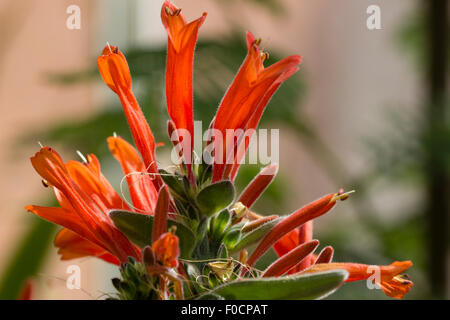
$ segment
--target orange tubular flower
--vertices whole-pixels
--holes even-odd
[[[250,208],[254,203],[267,188],[276,176],[278,169],[278,164],[271,164],[262,170],[248,185],[245,189],[240,196],[238,201],[240,202],[248,208]]]
[[[164,267],[174,268],[178,266],[178,257],[180,252],[179,245],[179,240],[172,230],[168,232],[161,235],[158,240],[153,243],[152,248],[155,255],[156,260],[160,262]]]
[[[101,172],[99,161],[93,154],[87,155],[86,162],[68,161],[65,165],[59,156],[53,149],[45,147],[31,159],[34,167],[44,179],[44,185],[52,187],[61,207],[49,207],[29,206],[25,208],[45,219],[64,227],[55,238],[55,243],[62,260],[66,260],[88,256],[95,256],[107,262],[118,265],[129,256],[140,258],[140,254],[137,248],[133,245],[113,226],[107,213],[112,209],[129,209]],[[109,137],[108,142],[111,151],[120,164],[126,176],[133,207],[146,213],[153,213],[157,200],[158,195],[149,174],[136,174],[140,172],[146,173],[144,164],[133,147],[122,139],[118,137]]]
[[[193,88],[192,84],[193,72],[193,58],[199,30],[206,17],[206,13],[196,20],[187,23],[182,14],[180,9],[166,0],[162,6],[161,15],[162,22],[168,34],[168,47],[166,69],[166,95],[168,111],[170,117],[173,121],[177,129],[183,129],[188,131],[190,135],[190,141],[181,141],[182,145],[184,157],[187,164],[189,174],[191,175],[192,151],[194,135],[193,122]]]
[[[317,257],[313,257],[312,262],[314,264],[326,263],[330,263],[331,262],[333,258],[334,250],[331,246],[324,247]]]
[[[274,244],[274,249],[280,258],[288,252],[305,243],[312,240],[313,231],[313,221],[311,220],[288,233]],[[295,273],[303,270],[310,266],[312,262],[312,259],[304,259],[294,268],[288,273]]]
[[[157,241],[162,234],[167,230],[167,219],[169,211],[170,195],[167,186],[163,186],[159,193],[155,211],[155,214],[152,235],[152,240],[153,242]]]
[[[157,189],[162,185],[162,181],[158,174],[158,170],[155,157],[155,143],[154,138],[146,119],[143,114],[131,89],[132,82],[128,65],[124,56],[117,47],[107,45],[103,50],[102,55],[97,58],[97,65],[104,82],[117,94],[121,101],[134,141],[142,157],[147,172],[155,174],[154,184]]]
[[[49,186],[53,187],[61,208],[53,208],[29,206],[26,209],[50,221],[63,226],[69,229],[115,256],[121,261],[126,261],[129,256],[140,259],[140,252],[121,232],[116,229],[107,214],[110,203],[104,199],[119,197],[116,193],[105,196],[98,191],[94,186],[102,186],[101,180],[87,174],[88,168],[82,171],[78,166],[74,167],[72,163],[65,165],[58,153],[48,147],[44,147],[31,158],[33,166]],[[104,186],[103,190],[107,190],[110,186]]]
[[[408,293],[413,285],[413,282],[408,279],[406,279],[400,275],[410,268],[413,265],[411,261],[396,261],[388,266],[375,266],[353,263],[338,263],[316,264],[303,272],[306,273],[311,273],[339,269],[344,269],[349,272],[349,276],[346,282],[362,280],[373,278],[375,282],[384,292],[389,297],[400,299],[407,293]],[[377,279],[377,270],[379,270],[379,279]]]
[[[264,277],[277,276],[281,276],[287,271],[293,267],[297,264],[305,260],[309,260],[309,255],[316,249],[319,244],[319,240],[313,240],[304,243],[288,253],[284,255],[277,260],[273,263],[266,269],[262,275]]]
[[[264,69],[263,62],[267,59],[268,55],[260,50],[258,45],[261,40],[255,40],[254,36],[249,32],[247,32],[247,39],[248,53],[233,82],[224,97],[220,105],[215,118],[212,124],[213,128],[220,131],[223,137],[226,137],[226,129],[239,130],[255,129],[269,100],[281,84],[291,76],[298,70],[298,65],[301,61],[301,57],[296,55],[288,57]],[[221,141],[215,141],[217,148],[223,148],[222,159],[215,159],[213,171],[213,182],[219,181],[223,179],[229,179],[232,173],[236,174],[238,163],[243,154],[238,152],[238,158],[234,157],[235,168],[233,170],[233,164],[226,164],[230,157],[226,152],[238,148],[242,142],[245,144],[245,151],[248,146],[244,139],[238,137],[238,141],[228,141],[224,144],[220,145]]]
[[[274,244],[284,236],[299,226],[330,211],[335,205],[338,198],[338,194],[329,194],[305,206],[288,216],[272,228],[261,241],[248,260],[248,265],[253,266],[256,261]]]

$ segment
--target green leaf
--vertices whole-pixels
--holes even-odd
[[[233,246],[228,248],[231,252],[235,252],[242,249],[247,247],[259,241],[263,237],[277,224],[283,219],[283,217],[280,217],[269,221],[255,229],[247,233],[243,233],[243,236]]]
[[[112,210],[109,214],[116,227],[127,236],[130,241],[141,247],[145,247],[147,245],[151,245],[152,241],[152,233],[154,220],[154,216],[127,211],[117,210]],[[167,221],[168,228],[175,225],[177,229],[176,234],[179,238],[180,248],[180,258],[189,258],[195,244],[195,236],[191,230],[182,223],[169,219]]]
[[[233,183],[230,181],[226,180],[209,185],[202,189],[198,194],[196,198],[197,203],[202,213],[207,216],[210,216],[226,208],[233,202],[235,195],[235,189]]]
[[[229,300],[298,300],[317,299],[325,297],[335,291],[348,277],[348,272],[344,270],[334,270],[325,272],[310,274],[293,276],[253,279],[249,279],[230,282],[220,286],[207,294],[217,295]]]

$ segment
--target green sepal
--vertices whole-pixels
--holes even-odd
[[[152,235],[154,216],[121,210],[113,210],[108,213],[115,225],[128,239],[140,247],[144,247],[147,245],[151,245],[152,241]],[[195,236],[191,230],[182,223],[168,218],[167,223],[168,227],[175,226],[177,227],[176,234],[179,238],[180,250],[180,258],[190,258],[193,249],[196,242]]]
[[[183,179],[179,176],[171,174],[163,169],[159,169],[159,172],[161,177],[164,182],[171,190],[173,195],[180,197],[183,199],[185,198],[185,192],[183,183]]]
[[[241,237],[232,247],[228,246],[229,252],[235,252],[243,249],[251,245],[256,243],[264,237],[273,227],[284,219],[282,216],[278,218],[274,219],[267,222],[247,233],[243,233]]]
[[[235,195],[235,189],[233,184],[230,180],[225,180],[209,185],[204,188],[197,194],[196,201],[199,208],[202,213],[207,216],[211,216],[216,213],[226,208],[233,202]]]

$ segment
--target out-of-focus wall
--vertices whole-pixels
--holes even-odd
[[[88,117],[93,110],[92,91],[89,85],[82,85],[66,88],[52,84],[48,80],[48,74],[80,69],[92,64],[89,46],[95,26],[92,19],[92,1],[85,0],[75,1],[82,9],[82,30],[70,30],[66,28],[66,9],[74,1],[55,1],[51,0],[29,1],[1,0],[0,5],[0,36],[2,40],[0,46],[0,106],[2,116],[0,120],[1,133],[0,170],[2,177],[0,184],[0,217],[2,222],[0,226],[0,273],[5,267],[17,241],[27,229],[30,222],[24,209],[27,204],[37,204],[48,199],[49,189],[44,189],[38,176],[30,165],[29,157],[39,149],[38,142],[40,138],[36,136],[36,144],[31,146],[18,145],[18,141],[28,133],[44,129],[62,119]],[[65,274],[65,268],[57,262],[56,252],[52,249],[44,274],[57,277]],[[56,282],[46,289],[57,287],[64,282],[43,276],[45,283]],[[43,297],[52,297],[52,293],[47,289]]]

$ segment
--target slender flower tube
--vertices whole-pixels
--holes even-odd
[[[169,202],[170,198],[169,192],[167,186],[163,186],[160,191],[158,196],[158,200],[156,205],[154,221],[152,235],[152,241],[154,242],[158,240],[162,234],[166,232],[167,228],[167,219],[169,208]]]
[[[121,51],[116,47],[108,45],[104,48],[101,56],[97,57],[97,65],[104,82],[117,94],[120,100],[132,134],[136,146],[142,157],[147,172],[155,174],[155,178],[153,182],[158,190],[162,184],[162,180],[158,174],[158,170],[155,155],[155,143],[153,135],[142,111],[131,89],[131,76],[127,62]]]
[[[319,240],[313,240],[308,242],[304,243],[288,253],[283,256],[274,262],[263,272],[262,277],[280,276],[287,272],[288,270],[302,262],[303,260],[308,259],[310,254],[316,249],[319,244]]]
[[[299,232],[298,237],[298,244],[300,245],[307,242],[312,240],[313,236],[313,220],[311,220],[298,227]],[[312,262],[312,254],[311,256],[310,254],[309,259],[305,259],[295,267],[293,272],[303,270],[310,266]]]
[[[298,70],[298,65],[301,61],[301,57],[296,55],[288,57],[274,64],[267,68],[264,68],[263,63],[269,56],[260,50],[258,45],[260,41],[255,39],[251,33],[247,31],[247,39],[248,53],[234,80],[220,104],[219,108],[212,124],[212,128],[220,131],[225,138],[227,129],[236,132],[240,130],[255,129],[268,102],[280,85]],[[236,143],[234,139],[225,142],[216,140],[213,142],[217,144],[217,148],[223,148],[222,159],[215,159],[213,171],[213,182],[229,178],[235,161],[227,165],[226,163],[230,158],[229,152],[236,149],[243,137],[238,138]]]
[[[189,23],[187,23],[182,14],[180,9],[168,1],[165,1],[162,7],[161,14],[161,19],[168,35],[168,43],[166,69],[166,95],[168,111],[170,117],[178,130],[187,130],[190,136],[188,139],[181,141],[184,158],[191,178],[192,151],[194,135],[193,122],[193,87],[192,83],[193,75],[193,58],[199,30],[205,19],[207,14],[205,13],[199,18]]]
[[[373,279],[376,284],[380,286],[384,293],[390,297],[401,299],[407,293],[408,293],[413,285],[413,282],[408,279],[403,278],[400,274],[402,274],[412,266],[412,261],[396,261],[389,266],[373,266],[364,264],[350,263],[338,263],[316,264],[301,273],[312,273],[338,269],[344,269],[349,272],[349,276],[346,282],[348,282],[369,279]]]
[[[331,262],[333,258],[334,250],[331,246],[328,246],[322,249],[322,250],[314,260],[313,263],[314,264],[330,263]]]
[[[273,215],[269,216],[265,216],[247,223],[247,224],[244,225],[241,230],[243,233],[246,233],[251,231],[270,221],[279,217],[278,215]]]
[[[278,171],[278,164],[271,164],[263,169],[248,185],[244,190],[240,196],[238,201],[240,202],[248,208],[250,208],[254,203],[267,188],[275,177]]]
[[[337,194],[329,194],[305,206],[288,216],[276,225],[274,227],[261,241],[248,260],[248,265],[253,266],[256,261],[275,243],[286,234],[301,225],[326,213],[332,209],[336,203],[336,198]]]

